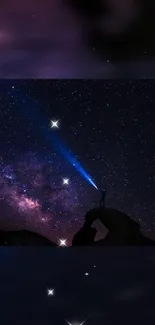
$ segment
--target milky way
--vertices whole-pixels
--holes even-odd
[[[33,154],[28,154],[19,158],[22,159],[9,165],[1,165],[0,172],[0,204],[3,210],[1,220],[7,227],[12,225],[12,220],[14,217],[14,224],[18,229],[25,228],[29,229],[30,228],[38,231],[42,233],[46,233],[51,238],[50,232],[52,231],[52,236],[57,233],[57,229],[59,229],[59,236],[66,233],[66,229],[62,230],[64,222],[66,227],[73,227],[72,223],[77,212],[77,208],[79,207],[78,195],[74,185],[72,185],[65,187],[62,182],[61,171],[61,166],[55,161],[48,162],[42,161]],[[12,216],[12,211],[14,211],[14,216]]]

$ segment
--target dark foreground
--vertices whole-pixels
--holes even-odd
[[[144,236],[141,232],[139,224],[130,218],[129,216],[122,212],[115,209],[109,208],[105,208],[104,206],[99,208],[93,209],[88,212],[85,217],[85,221],[82,227],[74,236],[72,242],[72,246],[137,246],[155,246],[155,241],[148,238]],[[0,246],[57,246],[57,244],[40,235],[36,233],[31,232],[27,230],[15,231],[4,231],[0,230]],[[99,220],[102,224],[108,230],[107,234],[105,238],[97,241],[95,241],[95,238],[97,231],[95,227],[93,227],[95,220]]]

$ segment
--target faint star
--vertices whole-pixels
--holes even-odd
[[[94,269],[96,266],[97,265],[94,265]]]
[[[48,293],[47,291],[49,297],[50,296],[52,295],[53,297],[54,293],[54,289],[48,289]]]
[[[66,244],[67,239],[60,239],[59,247],[60,246],[67,246],[67,242]]]
[[[69,185],[69,179],[64,178],[63,181],[63,185]]]
[[[60,121],[56,120],[58,121],[51,120],[51,128],[59,128],[58,122]]]

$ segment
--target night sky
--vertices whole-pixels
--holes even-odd
[[[21,80],[1,80],[0,85],[0,223],[0,229],[28,229],[39,233],[54,241],[61,237],[66,237],[69,243],[74,233],[82,224],[85,213],[98,204],[99,194],[92,182],[98,187],[107,189],[106,205],[123,211],[140,223],[142,229],[153,232],[155,225],[155,204],[154,200],[155,186],[155,175],[154,171],[155,157],[154,147],[155,127],[155,81],[117,81],[81,80],[77,81]],[[58,121],[59,128],[51,128],[51,121]],[[70,184],[63,184],[63,179],[68,179]]]
[[[1,263],[0,274],[1,305],[0,320],[1,324],[10,324],[25,325],[29,324],[38,325],[47,325],[51,324],[66,325],[68,320],[72,324],[81,324],[84,320],[86,325],[110,325],[112,324],[129,325],[133,324],[150,325],[154,324],[155,316],[154,304],[155,300],[154,298],[155,282],[154,278],[155,266],[155,258],[154,249],[135,249],[137,248],[113,249],[82,249],[62,248],[58,249],[32,248],[4,248],[0,247],[0,254]],[[54,289],[54,295],[48,295],[48,289]]]

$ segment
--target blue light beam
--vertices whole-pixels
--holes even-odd
[[[74,157],[73,154],[70,153],[68,149],[60,139],[54,134],[52,136],[53,143],[57,151],[62,154],[62,155],[67,161],[71,163],[74,168],[88,181],[94,188],[98,189],[96,185],[90,176],[84,169],[80,164]]]
[[[92,179],[87,173],[77,160],[74,158],[73,154],[71,154],[69,150],[60,139],[56,136],[54,132],[51,133],[51,129],[49,132],[48,125],[48,119],[42,114],[41,113],[38,108],[38,103],[36,103],[28,94],[24,95],[26,94],[20,90],[17,95],[18,101],[17,100],[15,94],[13,95],[14,99],[17,103],[17,109],[21,110],[22,107],[22,113],[29,118],[34,122],[34,128],[38,129],[38,125],[39,125],[43,126],[40,129],[46,138],[48,138],[50,132],[51,137],[49,137],[53,143],[54,146],[57,151],[62,154],[62,155],[68,162],[72,164],[72,165],[94,188],[98,190],[97,186],[96,185]],[[10,96],[11,98],[12,93],[8,92],[8,97]]]

